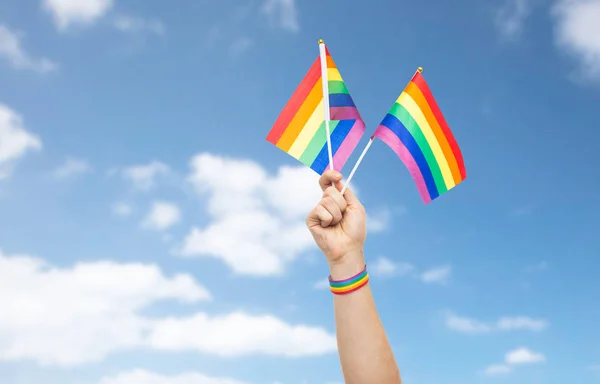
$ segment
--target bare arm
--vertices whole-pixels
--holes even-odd
[[[366,384],[370,383],[387,384],[401,384],[399,370],[377,311],[369,284],[358,290],[346,295],[334,295],[334,306],[338,347],[342,369],[346,384]],[[334,280],[341,280],[355,275],[361,271],[364,265],[362,252],[351,256],[348,260],[330,267],[331,275]]]
[[[338,348],[342,369],[346,384],[401,384],[400,374],[376,308],[370,287],[368,283],[355,291],[347,294],[334,294],[334,307]],[[325,255],[330,267],[330,272],[332,280],[344,280],[354,276],[361,272],[365,266],[363,250],[366,234],[366,214],[364,208],[349,188],[342,197],[341,192],[341,175],[334,171],[326,171],[320,179],[320,184],[324,192],[323,198],[307,217],[307,225],[317,244]]]

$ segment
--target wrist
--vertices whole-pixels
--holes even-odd
[[[363,250],[359,249],[348,253],[339,258],[334,261],[330,261],[329,266],[331,278],[335,280],[341,280],[357,274],[361,272],[365,268],[364,254]]]

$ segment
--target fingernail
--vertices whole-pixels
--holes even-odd
[[[338,179],[342,177],[342,176],[339,172],[335,172],[334,175],[335,178]]]

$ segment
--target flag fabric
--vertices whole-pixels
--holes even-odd
[[[340,171],[364,134],[365,125],[343,80],[327,48],[325,48],[327,68],[325,72],[321,70],[321,56],[316,59],[275,122],[267,137],[268,141],[320,174],[329,168],[329,159],[325,121],[325,106],[329,104],[330,120],[329,127],[334,169]],[[328,92],[327,99],[324,98],[323,85],[323,72],[327,75]]]
[[[372,137],[380,138],[398,155],[413,177],[423,201],[427,204],[445,192],[462,182],[467,176],[461,151],[424,78],[418,70],[378,127]]]

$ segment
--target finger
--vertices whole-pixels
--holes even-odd
[[[339,172],[330,169],[330,170],[325,171],[322,175],[319,180],[319,184],[322,190],[324,191],[334,183],[337,184],[342,180],[342,176]]]
[[[347,188],[343,196],[348,206],[357,207],[362,206],[360,202],[353,192],[350,188]]]
[[[306,221],[309,228],[313,227],[317,225],[325,228],[329,226],[333,220],[333,216],[329,213],[325,207],[319,204],[311,211]]]
[[[324,193],[324,197],[331,197],[336,203],[340,210],[342,214],[344,213],[347,207],[347,203],[345,199],[342,195],[340,191],[336,188],[330,186],[326,189]]]
[[[336,202],[332,197],[328,196],[323,198],[320,205],[323,206],[332,217],[332,219],[327,226],[331,225],[335,225],[341,221],[343,216],[341,211]]]

